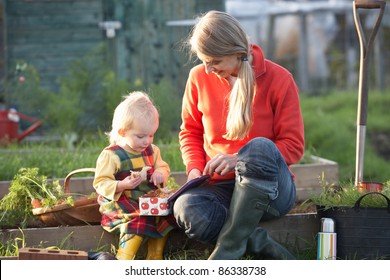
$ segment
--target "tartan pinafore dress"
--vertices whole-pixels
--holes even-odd
[[[119,233],[119,243],[125,242],[131,238],[135,234],[147,237],[160,238],[165,235],[177,225],[172,213],[167,216],[140,216],[138,198],[142,195],[156,188],[153,184],[149,183],[150,177],[154,170],[153,149],[151,145],[140,155],[134,155],[127,152],[119,146],[114,146],[107,148],[115,153],[120,159],[121,163],[121,167],[119,171],[115,176],[116,180],[122,180],[130,175],[130,170],[135,171],[140,171],[145,166],[150,166],[151,168],[147,173],[147,180],[133,190],[123,192],[117,201],[112,201],[100,195],[98,197],[98,202],[100,205],[100,212],[102,215],[101,225],[107,232]],[[144,166],[138,166],[134,166],[133,162],[144,162]],[[139,160],[142,156],[142,161]]]

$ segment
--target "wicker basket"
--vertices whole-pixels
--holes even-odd
[[[100,224],[101,219],[101,215],[99,211],[99,205],[96,198],[83,198],[79,200],[76,200],[73,206],[64,203],[50,207],[45,207],[37,208],[33,209],[33,215],[38,217],[45,225],[50,226],[74,226],[79,225]],[[67,175],[64,181],[64,190],[65,194],[69,194],[70,192],[69,186],[70,180],[72,176],[78,173],[87,172],[95,172],[95,168],[81,168],[73,171]]]

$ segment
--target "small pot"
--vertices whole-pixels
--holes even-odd
[[[383,183],[375,182],[360,182],[357,187],[358,187],[358,191],[362,193],[367,192],[382,192],[383,188]]]

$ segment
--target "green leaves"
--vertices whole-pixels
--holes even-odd
[[[336,186],[323,183],[322,188],[323,186],[322,192],[318,195],[311,195],[310,201],[315,204],[324,207],[330,207],[345,206],[350,207],[354,206],[357,201],[364,193],[359,192],[358,188],[351,182],[350,183],[344,184],[340,186]],[[363,207],[387,207],[387,202],[381,195],[373,194],[368,196],[363,200],[362,200],[360,205]],[[384,183],[382,194],[390,198],[390,180]]]
[[[20,168],[18,172],[14,177],[10,185],[9,192],[0,201],[0,211],[2,211],[0,218],[0,225],[11,225],[20,224],[21,227],[25,227],[31,218],[33,218],[31,200],[35,198],[41,201],[43,206],[52,206],[58,203],[58,201],[65,198],[64,192],[58,180],[48,181],[46,176],[39,174],[39,168]]]

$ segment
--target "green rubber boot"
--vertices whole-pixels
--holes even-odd
[[[260,220],[266,211],[277,216],[279,215],[278,211],[269,207],[269,200],[268,195],[264,194],[262,191],[247,185],[241,184],[236,182],[229,210],[229,215],[219,234],[215,248],[209,258],[211,260],[238,259],[246,253],[248,240],[251,235],[258,226]]]
[[[290,253],[286,248],[271,238],[268,233],[265,229],[261,227],[257,227],[254,231],[249,238],[247,247],[247,251],[256,255],[257,256],[261,255],[272,259],[281,260],[296,260],[295,256]]]

